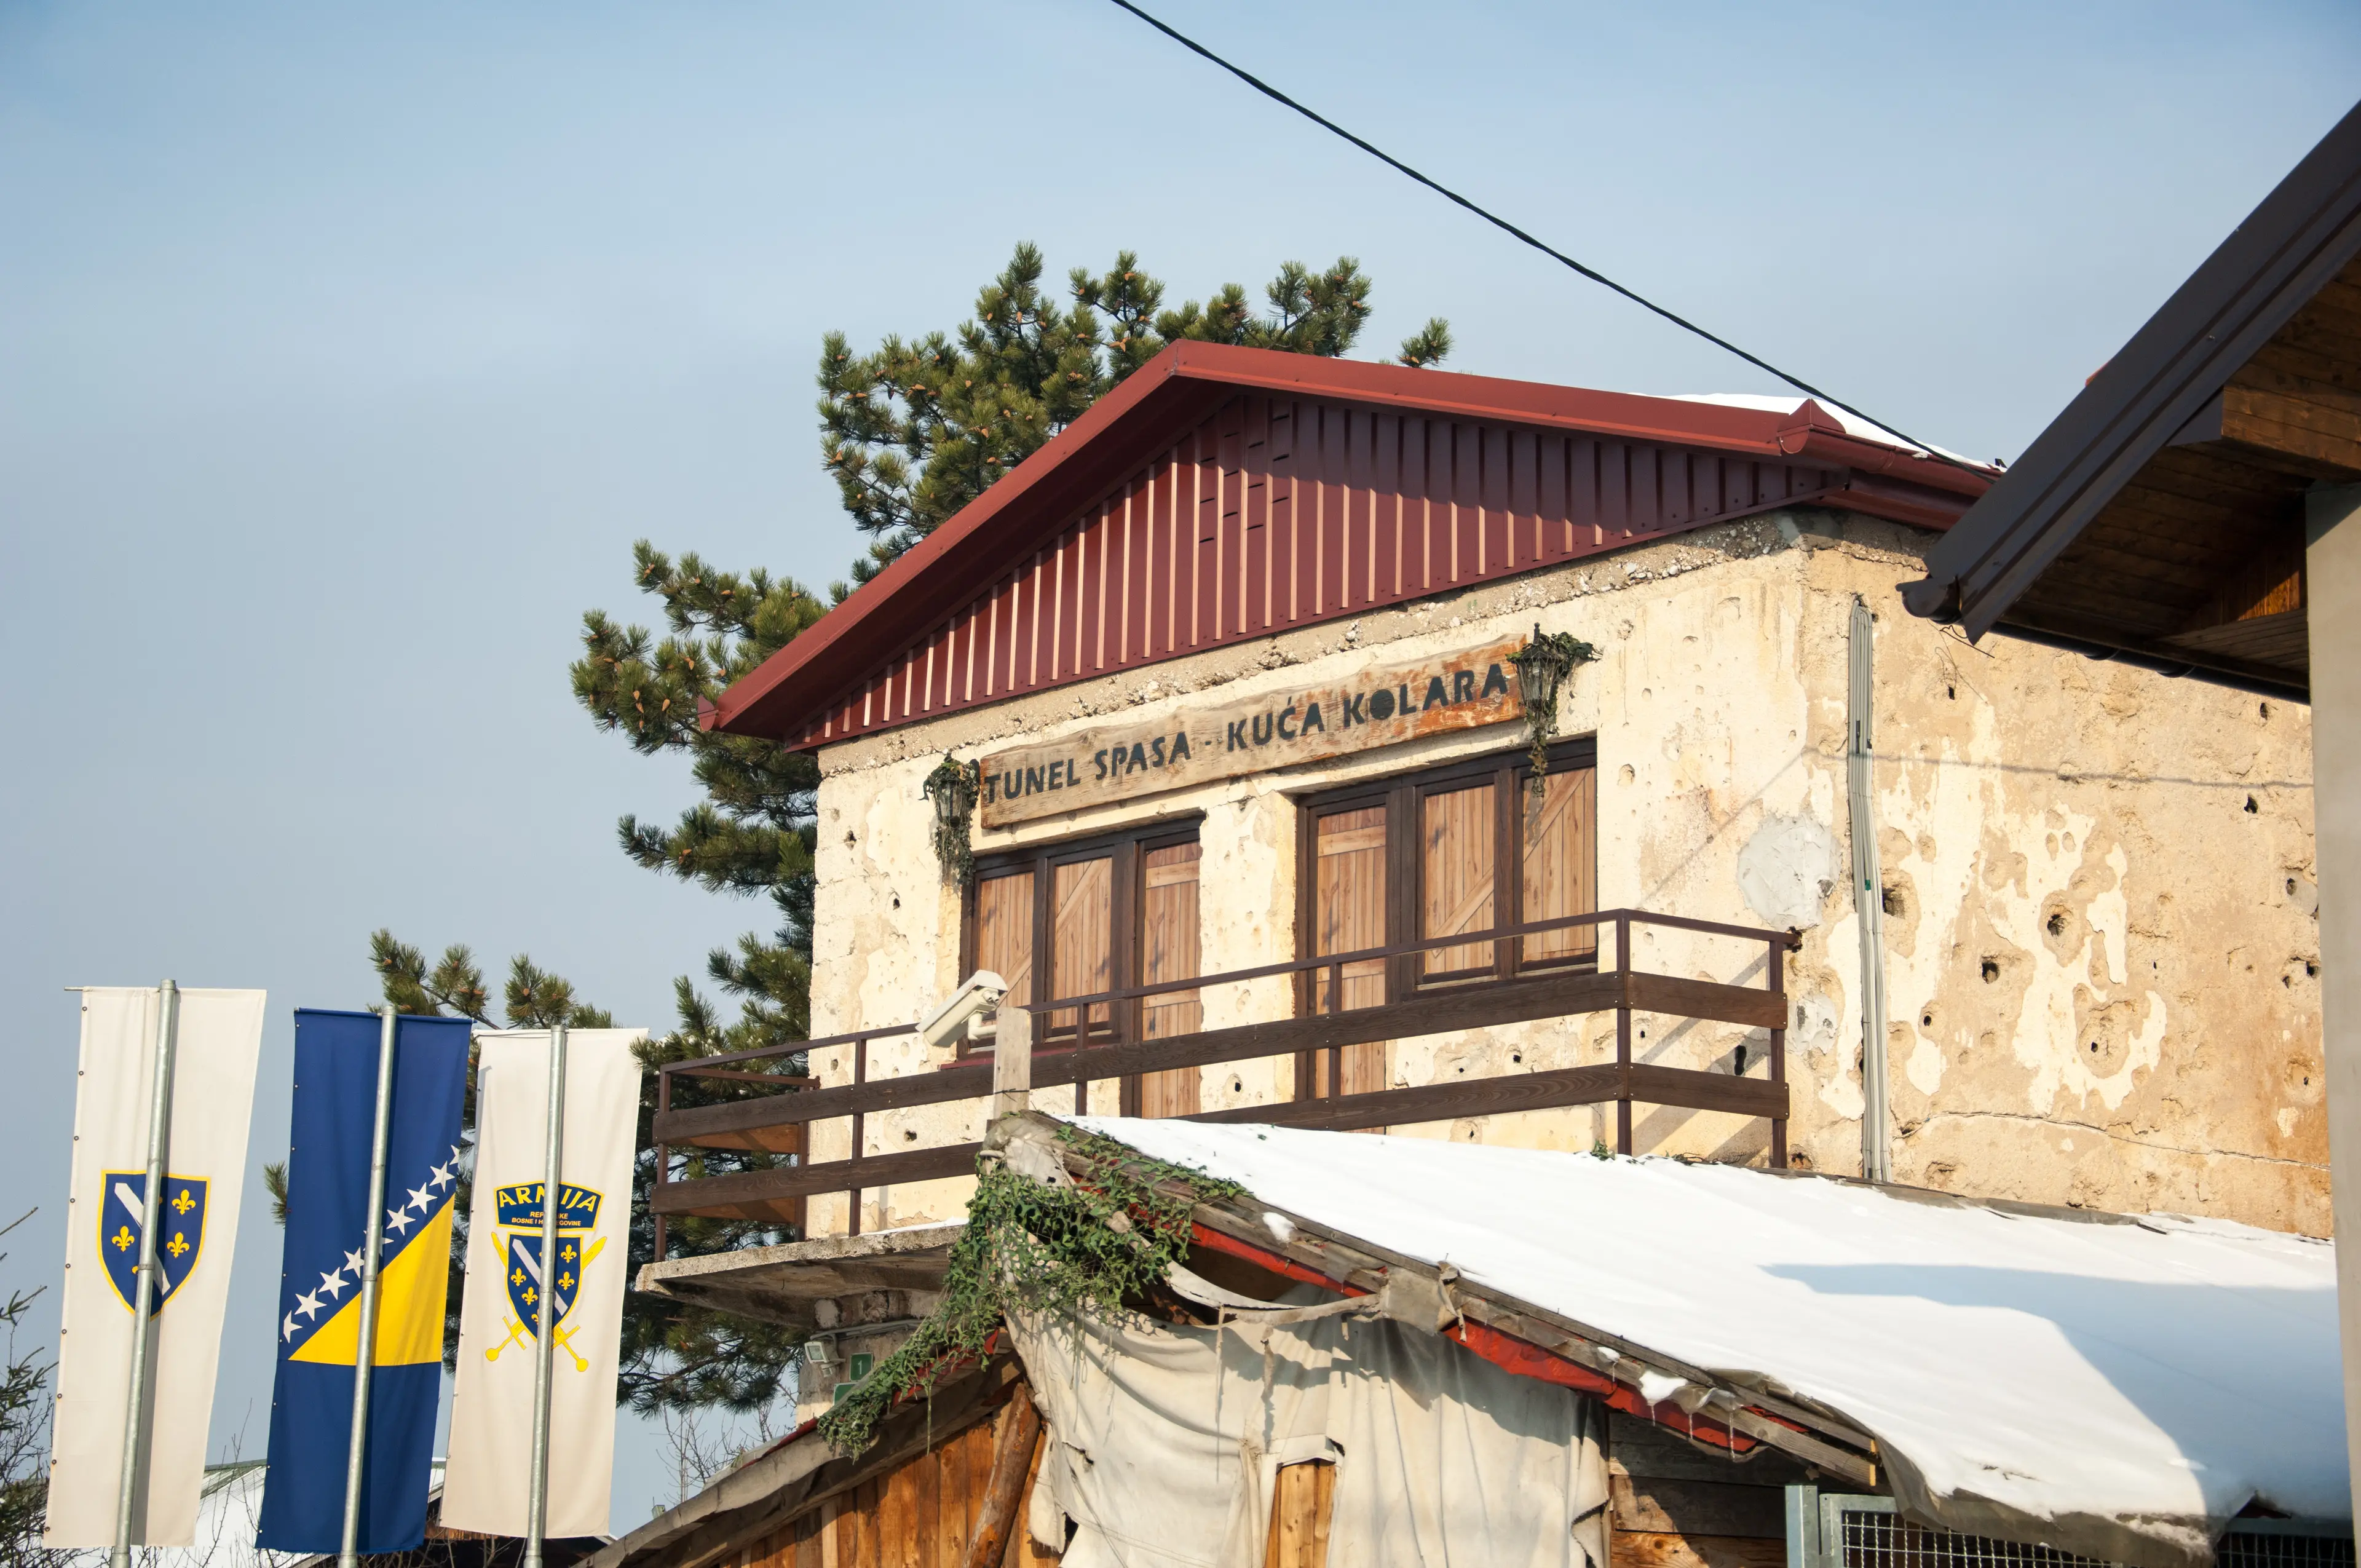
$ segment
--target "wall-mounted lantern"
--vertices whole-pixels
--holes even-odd
[[[1537,622],[1531,641],[1511,658],[1516,666],[1529,731],[1532,799],[1537,806],[1542,799],[1548,768],[1547,746],[1555,732],[1558,699],[1564,683],[1576,665],[1598,659],[1597,648],[1569,633],[1543,633]]]
[[[962,762],[947,751],[941,762],[926,777],[921,793],[932,800],[935,813],[933,841],[945,881],[964,886],[974,870],[970,828],[980,788],[980,765],[974,762]]]

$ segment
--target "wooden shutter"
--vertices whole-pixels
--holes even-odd
[[[1544,793],[1539,808],[1523,824],[1521,881],[1522,921],[1533,923],[1596,910],[1595,767],[1553,772],[1543,781]],[[1576,927],[1524,938],[1523,963],[1528,967],[1596,959],[1598,938],[1596,927]]]
[[[1495,927],[1499,833],[1496,784],[1488,782],[1427,795],[1421,800],[1420,935],[1422,938],[1492,930]],[[1430,950],[1422,954],[1418,972],[1422,978],[1493,972],[1496,964],[1492,943],[1481,942]]]
[[[1388,880],[1388,811],[1383,805],[1332,812],[1314,819],[1313,953],[1318,956],[1388,946],[1386,913]],[[1386,961],[1364,959],[1314,973],[1312,988],[1318,1012],[1379,1007],[1386,1002]],[[1313,1093],[1331,1094],[1331,1063],[1335,1061],[1345,1094],[1385,1088],[1387,1048],[1382,1042],[1319,1052]]]
[[[1148,850],[1143,858],[1141,969],[1140,984],[1154,984],[1200,974],[1199,844],[1192,842]],[[1200,1109],[1200,1071],[1194,1068],[1144,1075],[1141,1084],[1141,1115],[1166,1117],[1192,1114]],[[1142,1009],[1143,1037],[1152,1039],[1193,1033],[1201,1027],[1202,1007],[1197,991],[1162,992],[1147,998]]]

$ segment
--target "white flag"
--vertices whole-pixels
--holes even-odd
[[[51,1547],[105,1547],[115,1540],[134,1336],[132,1306],[144,1213],[159,997],[157,988],[93,988],[82,990],[80,1068],[67,1223],[68,1241],[45,1542]],[[192,1544],[242,1189],[266,992],[258,990],[180,990],[175,1067],[158,1239],[159,1292],[148,1352],[147,1463],[135,1501],[131,1541],[153,1546]]]
[[[543,1292],[551,1292],[553,1365],[545,1536],[604,1535],[609,1530],[621,1306],[625,1291],[641,1067],[633,1052],[645,1030],[569,1029],[555,1256],[541,1256],[551,1036],[545,1030],[479,1033],[475,1164],[458,1359],[441,1520],[449,1529],[519,1537],[526,1532],[535,1371],[536,1310]]]

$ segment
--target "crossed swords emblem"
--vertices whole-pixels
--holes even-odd
[[[554,1346],[566,1352],[578,1373],[588,1373],[589,1364],[575,1351],[571,1342],[578,1328],[553,1321],[551,1336]],[[487,1362],[496,1362],[503,1351],[520,1343],[529,1326],[520,1319],[511,1319],[503,1311],[502,1320],[507,1329],[506,1338],[485,1352]],[[513,1256],[531,1275],[536,1287],[545,1290],[541,1264],[529,1254],[519,1250]],[[585,1270],[603,1249],[607,1238],[600,1236],[591,1243],[582,1257],[580,1266]]]

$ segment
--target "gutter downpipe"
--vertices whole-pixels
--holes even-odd
[[[1883,901],[1872,796],[1872,748],[1873,620],[1864,602],[1856,597],[1851,615],[1849,656],[1847,773],[1853,898],[1861,948],[1860,966],[1863,1026],[1862,1073],[1862,1179],[1880,1184],[1891,1182],[1883,923]]]

